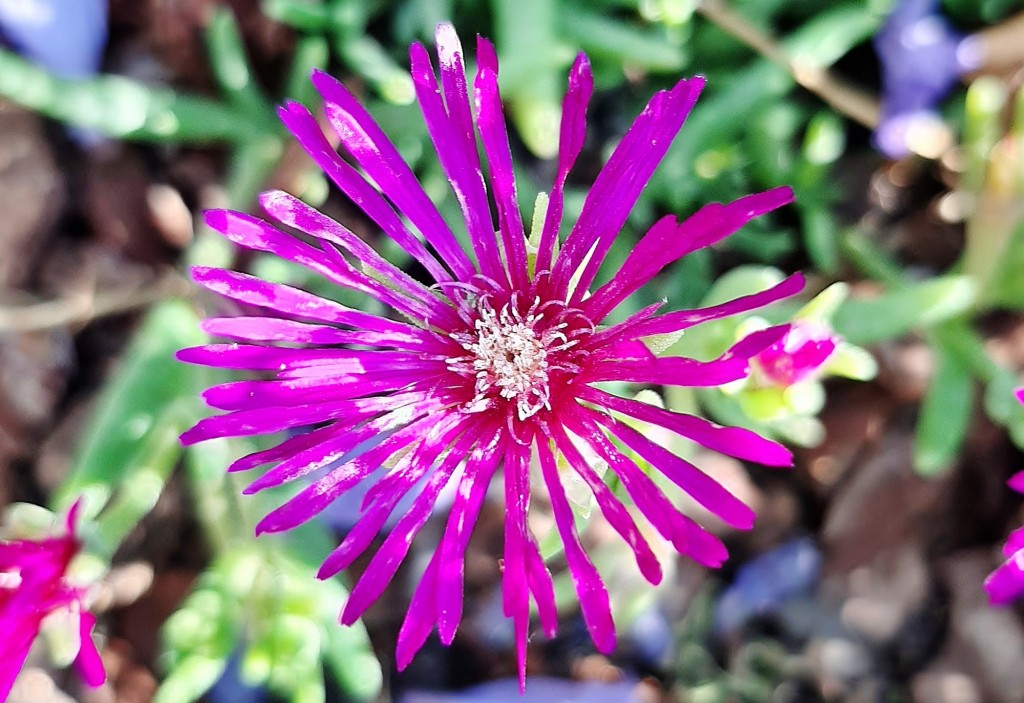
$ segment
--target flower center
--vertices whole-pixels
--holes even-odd
[[[539,299],[535,299],[525,314],[519,310],[515,298],[496,312],[484,296],[477,305],[477,316],[471,330],[450,335],[469,354],[447,360],[449,367],[465,376],[475,378],[474,397],[465,409],[469,412],[479,412],[495,406],[500,398],[514,404],[519,420],[525,420],[545,408],[550,409],[549,373],[560,365],[552,363],[551,353],[566,349],[576,343],[568,340],[563,330],[567,324],[545,325]]]

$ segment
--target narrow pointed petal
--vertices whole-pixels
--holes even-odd
[[[328,421],[353,411],[352,401],[341,401],[333,403],[326,403],[289,408],[278,408],[270,407],[242,410],[201,420],[193,427],[181,435],[180,440],[185,446],[216,438],[273,433],[292,428]]]
[[[406,227],[399,216],[381,194],[372,186],[351,166],[340,157],[322,133],[315,119],[304,106],[297,103],[287,103],[279,112],[280,119],[320,168],[338,187],[355,204],[392,239],[424,267],[437,282],[452,281],[451,274]]]
[[[754,525],[755,513],[726,489],[691,463],[667,450],[627,425],[611,418],[602,418],[600,422],[628,447],[653,466],[701,505],[731,526],[740,529],[749,529]]]
[[[708,362],[682,357],[657,357],[649,361],[610,359],[586,372],[586,382],[591,383],[603,381],[620,381],[647,384],[675,385],[689,387],[715,387],[744,378],[749,371],[749,363],[747,358],[725,357]]]
[[[96,622],[95,616],[88,612],[83,612],[80,617],[79,628],[80,648],[74,663],[76,669],[84,682],[91,687],[98,687],[106,681],[106,674],[103,663],[92,636],[92,632]]]
[[[790,329],[790,325],[780,325],[752,333],[737,342],[718,358],[707,363],[686,357],[657,357],[649,352],[643,353],[637,350],[636,343],[620,342],[603,346],[592,357],[591,362],[593,366],[581,375],[581,382],[616,381],[697,387],[709,387],[721,385],[744,378],[749,373],[749,359],[782,339]]]
[[[413,224],[452,269],[457,279],[464,280],[474,273],[472,266],[450,229],[410,168],[370,114],[338,80],[320,71],[314,71],[312,78],[313,84],[322,96],[327,117],[346,149],[382,191]]]
[[[419,300],[406,297],[354,268],[329,245],[326,250],[319,250],[299,240],[276,229],[269,224],[250,215],[222,210],[209,210],[204,213],[206,224],[233,242],[249,249],[271,253],[283,259],[294,262],[311,270],[338,286],[362,293],[392,307],[412,319],[430,319],[433,309]]]
[[[616,640],[615,629],[611,614],[609,596],[598,572],[582,548],[575,528],[573,514],[562,486],[553,454],[545,439],[541,437],[537,447],[544,481],[548,489],[557,528],[564,544],[566,560],[580,603],[587,629],[598,651],[608,653],[614,650]]]
[[[435,551],[414,593],[399,632],[395,652],[395,659],[397,671],[402,671],[409,665],[416,654],[422,647],[434,626],[437,614],[439,552]]]
[[[597,426],[605,421],[606,417],[580,406],[571,415],[568,426],[585,438],[597,454],[607,461],[640,511],[663,537],[672,543],[676,550],[703,565],[716,568],[726,560],[727,552],[719,540],[702,529],[678,510],[644,471],[634,462],[622,454]]]
[[[243,490],[244,494],[251,494],[287,483],[339,461],[365,443],[382,434],[405,426],[435,410],[441,405],[438,401],[429,399],[417,400],[407,403],[392,403],[379,410],[371,406],[367,409],[354,410],[343,417],[338,423],[351,428],[368,418],[365,424],[329,437],[325,441],[292,456],[266,472]],[[347,466],[358,460],[360,470],[373,463],[377,455],[370,452],[387,452],[386,440],[380,444],[348,462]],[[350,470],[338,466],[332,473]],[[392,411],[377,416],[383,409]],[[396,434],[403,436],[404,429]],[[372,466],[369,471],[375,470],[378,466]]]
[[[601,407],[619,412],[639,420],[666,428],[709,449],[731,456],[772,466],[791,466],[793,461],[792,453],[784,447],[744,428],[720,426],[700,417],[671,411],[648,404],[615,396],[595,388],[587,388],[580,394],[580,398]]]
[[[309,404],[327,400],[333,401],[363,397],[378,393],[403,391],[422,379],[422,373],[419,369],[407,372],[384,375],[370,375],[360,374],[352,377],[334,376],[323,376],[267,381],[245,381],[231,382],[210,388],[202,394],[204,401],[212,407],[222,410],[239,410],[261,406],[284,407]]]
[[[696,77],[678,82],[672,90],[656,93],[624,136],[595,181],[589,192],[579,219],[567,238],[553,270],[552,283],[556,291],[567,291],[570,279],[579,274],[579,282],[570,303],[577,304],[592,282],[597,269],[654,171],[682,126],[704,85],[704,78]]]
[[[527,283],[526,237],[520,211],[511,152],[498,83],[498,66],[496,54],[492,45],[484,38],[478,36],[477,47],[478,69],[474,84],[474,93],[478,125],[489,167],[491,187],[497,207],[500,234],[512,285],[517,288],[524,288]]]
[[[443,361],[432,356],[418,355],[404,351],[335,349],[326,348],[312,349],[297,349],[229,343],[204,345],[180,350],[176,355],[179,360],[188,363],[223,368],[274,371],[284,378],[288,370],[314,369],[319,376],[363,374],[367,372],[391,370],[415,370],[425,375],[442,367]]]
[[[526,559],[528,536],[526,521],[530,500],[529,473],[528,469],[529,449],[510,441],[505,448],[504,473],[506,513],[504,554],[502,576],[503,609],[506,616],[512,618],[520,690],[524,690],[526,673],[526,650],[529,621],[529,586]]]
[[[722,304],[691,310],[681,310],[639,321],[627,330],[624,322],[622,333],[629,332],[628,337],[633,339],[654,335],[678,332],[709,321],[723,318],[757,309],[799,293],[804,288],[805,280],[802,274],[795,273],[774,286],[758,293],[734,299]],[[609,330],[610,336],[615,327]]]
[[[226,469],[229,473],[247,471],[264,464],[281,461],[322,442],[331,437],[346,430],[347,424],[334,423],[323,427],[290,437],[277,445],[273,447],[246,455],[232,462]]]
[[[380,595],[392,579],[411,546],[413,540],[430,516],[440,492],[447,485],[462,456],[450,452],[431,473],[425,486],[409,510],[397,523],[371,561],[350,594],[340,618],[341,624],[352,625]]]
[[[558,616],[552,576],[541,555],[538,546],[535,541],[531,538],[527,556],[527,565],[529,586],[535,601],[541,626],[547,637],[552,638],[556,636],[558,627]]]
[[[585,143],[586,131],[586,112],[593,90],[593,77],[589,61],[585,54],[579,53],[569,72],[567,91],[563,101],[560,131],[557,173],[552,188],[538,248],[535,271],[550,270],[563,212],[564,202],[564,186],[567,177]]]
[[[418,435],[427,429],[433,422],[433,418],[428,417],[411,424],[391,435],[378,445],[312,483],[297,495],[264,517],[256,527],[256,533],[278,532],[293,528],[316,516],[331,502],[378,468],[390,457],[403,449],[416,440]]]
[[[490,440],[479,445],[469,457],[454,501],[449,516],[445,531],[437,550],[439,557],[437,608],[438,632],[442,643],[449,644],[453,641],[462,615],[464,582],[464,559],[471,533],[486,498],[488,488],[497,468],[500,456],[493,428],[481,431],[481,436]]]
[[[645,234],[629,254],[620,271],[591,297],[582,303],[581,309],[594,320],[601,320],[628,296],[646,284],[669,264],[692,252],[710,245],[734,233],[752,219],[793,201],[794,197],[791,188],[785,187],[741,198],[726,205],[714,203],[706,205],[681,224],[670,216],[661,219]]]
[[[451,75],[458,69],[451,65],[442,68],[442,78],[448,77],[448,111],[441,100],[441,91],[427,52],[420,44],[410,46],[412,75],[421,111],[439,160],[461,208],[470,240],[482,273],[496,280],[506,280],[505,272],[500,260],[481,168],[477,154],[475,133],[467,133],[462,110],[468,111],[468,96],[456,94],[459,89]],[[453,54],[447,58],[451,63],[455,61],[454,48],[449,47]],[[448,115],[453,108],[459,116],[454,119]],[[461,90],[465,91],[465,77],[463,73]]]
[[[332,576],[345,569],[366,550],[400,501],[432,468],[437,458],[457,434],[464,431],[469,423],[457,416],[431,428],[420,444],[402,458],[388,474],[391,479],[388,490],[378,494],[378,499],[370,504],[339,546],[328,556],[321,566],[317,576],[322,579]],[[464,435],[454,446],[451,451],[458,454],[465,451],[476,438],[471,435]]]
[[[660,583],[662,576],[661,566],[646,540],[623,505],[591,467],[562,430],[556,426],[551,426],[554,433],[553,438],[558,449],[591,490],[604,517],[633,551],[640,572],[652,585]],[[584,432],[583,441],[589,441],[592,432]]]
[[[352,326],[383,334],[389,333],[399,338],[422,339],[426,336],[423,330],[341,305],[290,286],[268,282],[250,275],[231,271],[195,266],[191,272],[193,279],[200,285],[233,300],[262,307],[287,315],[309,320]]]
[[[334,220],[287,193],[280,191],[269,191],[260,195],[260,203],[266,213],[280,222],[322,240],[336,245],[356,258],[363,267],[372,271],[406,295],[432,306],[435,314],[442,315],[447,307],[425,286],[384,258],[358,236]]]

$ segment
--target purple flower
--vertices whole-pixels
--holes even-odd
[[[619,448],[626,446],[731,526],[750,528],[754,512],[694,466],[649,439],[621,416],[660,426],[728,455],[778,466],[792,463],[788,450],[755,434],[614,395],[596,385],[602,382],[715,386],[744,377],[751,357],[780,338],[785,328],[760,330],[712,361],[655,356],[642,340],[766,305],[802,289],[799,273],[763,292],[704,309],[657,314],[657,303],[612,326],[601,325],[611,311],[674,260],[732,234],[749,220],[793,200],[786,187],[703,208],[683,222],[665,216],[646,233],[611,280],[591,291],[599,265],[703,88],[703,78],[691,78],[653,96],[598,175],[579,217],[559,247],[565,179],[584,143],[586,109],[594,86],[589,61],[581,54],[572,66],[563,107],[557,176],[529,240],[522,221],[498,83],[498,62],[491,42],[478,38],[476,79],[468,86],[459,38],[446,23],[437,32],[440,84],[424,46],[411,46],[412,74],[424,120],[462,211],[471,251],[467,252],[381,129],[342,84],[320,72],[313,76],[331,125],[362,174],[336,153],[309,111],[293,102],[279,111],[284,124],[345,195],[426,270],[434,282],[428,286],[393,265],[344,227],[282,191],[263,194],[260,204],[272,220],[310,236],[300,240],[253,216],[227,211],[207,212],[208,225],[239,245],[299,262],[340,286],[357,290],[395,310],[403,319],[386,318],[244,274],[200,267],[192,271],[198,284],[241,303],[266,309],[266,316],[208,319],[206,332],[240,342],[181,350],[184,362],[267,373],[272,379],[227,383],[205,391],[206,402],[228,413],[203,420],[181,437],[186,445],[216,437],[270,433],[315,424],[317,428],[234,462],[231,472],[274,463],[246,489],[249,494],[325,470],[258,525],[257,533],[287,530],[311,518],[384,464],[389,470],[364,497],[362,517],[320,569],[322,579],[337,574],[367,549],[403,496],[425,477],[426,483],[377,551],[343,608],[342,623],[353,623],[388,585],[446,483],[458,486],[445,531],[417,587],[397,640],[397,664],[405,667],[436,625],[443,643],[451,643],[463,611],[463,554],[491,482],[501,482],[507,507],[503,562],[503,609],[513,621],[522,678],[532,595],[544,631],[554,633],[557,617],[551,578],[527,524],[534,475],[548,494],[587,627],[598,649],[606,653],[616,646],[608,593],[579,540],[561,474],[575,471],[590,488],[603,515],[630,545],[642,572],[652,583],[661,580],[660,564],[628,511],[585,457],[602,458],[617,476],[640,514],[681,552],[708,566],[719,566],[728,555],[720,540],[677,511],[644,470]],[[324,468],[378,434],[387,438],[339,466]],[[478,158],[477,135],[486,159]]]
[[[939,13],[939,0],[901,0],[873,40],[882,68],[883,95],[881,120],[874,134],[876,144],[883,153],[894,158],[905,156],[908,152],[907,137],[915,128],[928,126],[941,121],[935,110],[936,105],[949,91],[961,75],[978,68],[982,59],[978,40],[958,34]]]
[[[783,387],[788,387],[815,376],[837,348],[838,337],[823,325],[811,322],[798,322],[793,324],[783,338],[760,352],[754,357],[753,362],[758,378],[768,384]]]
[[[107,0],[0,0],[0,35],[8,40],[19,52],[56,75],[66,78],[83,78],[96,74],[107,39]]]
[[[985,580],[984,587],[988,594],[991,603],[995,605],[1003,605],[1024,596],[1024,526],[1011,532],[1002,551],[1007,560]],[[1024,494],[1024,470],[1013,476],[1008,483],[1011,488],[1019,493]],[[1024,404],[1024,388],[1017,390],[1017,399]]]
[[[5,700],[46,617],[61,612],[70,612],[77,621],[77,631],[71,634],[78,640],[76,667],[84,680],[91,686],[99,686],[106,678],[103,665],[91,635],[96,618],[83,606],[84,590],[70,583],[67,577],[68,566],[79,550],[80,545],[75,535],[77,504],[69,510],[66,520],[66,533],[60,536],[37,540],[26,539],[0,540],[0,669],[0,702]]]

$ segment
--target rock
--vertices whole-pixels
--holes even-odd
[[[981,586],[985,577],[995,564],[994,555],[986,549],[962,550],[947,557],[939,563],[939,572],[949,592],[950,630],[944,658],[975,681],[981,689],[981,700],[992,703],[1018,703],[1024,699],[1024,664],[1021,657],[1024,652],[1024,628],[1019,617],[1011,609],[991,607]]]
[[[46,240],[48,231],[61,215],[65,199],[65,185],[43,131],[42,121],[38,116],[0,100],[0,210],[4,215],[0,222],[0,251],[5,252],[0,258],[0,289],[17,287],[24,284],[32,271],[36,255]]]

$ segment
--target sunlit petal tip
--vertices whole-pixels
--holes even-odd
[[[436,44],[440,60],[444,62],[450,62],[453,56],[462,53],[462,45],[454,27],[450,22],[441,22],[436,25],[435,36]]]
[[[1007,485],[1015,491],[1024,494],[1024,471],[1021,471],[1012,476],[1007,482]]]

